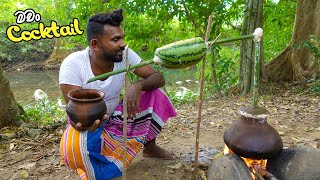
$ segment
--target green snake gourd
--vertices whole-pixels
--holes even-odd
[[[175,42],[156,49],[155,56],[159,58],[160,58],[161,64],[163,66],[167,68],[174,69],[189,67],[198,63],[204,56],[207,49],[206,43],[204,41],[201,37],[197,37],[189,39],[188,39]]]

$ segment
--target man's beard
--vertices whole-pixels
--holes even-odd
[[[115,54],[111,54],[113,53],[108,52],[104,49],[103,48],[103,53],[102,55],[104,59],[109,61],[119,63],[117,62],[122,62],[123,56],[124,55],[119,56],[118,53],[123,51],[124,49],[125,48],[120,48]]]

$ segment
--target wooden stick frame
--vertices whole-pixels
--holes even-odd
[[[195,180],[197,179],[198,160],[199,144],[200,127],[202,108],[203,93],[205,74],[204,76],[206,61],[206,54],[207,54],[206,52],[204,58],[203,56],[201,71],[201,72],[200,91],[198,107],[197,127],[196,132],[196,137],[195,154],[195,158],[193,176]],[[211,46],[213,43],[208,44],[207,42],[208,42],[210,34],[213,17],[213,14],[211,14],[208,19],[207,29],[206,32],[205,41],[207,44],[207,46]]]
[[[127,91],[129,83],[129,76],[128,78],[129,69],[130,65],[128,61],[128,44],[125,49],[126,63],[127,71],[125,74],[124,92],[123,97],[123,163],[122,176],[122,180],[126,180],[126,164],[127,160],[126,156],[127,152],[126,144],[127,138],[127,122],[128,118],[127,107],[127,99],[126,94],[127,96]]]
[[[122,176],[122,180],[126,180],[126,160],[127,162],[126,155],[127,151],[126,147],[127,135],[127,121],[128,117],[127,110],[127,98],[126,96],[129,83],[129,79],[128,74],[131,69],[138,68],[136,67],[130,67],[128,60],[128,44],[125,49],[126,61],[126,69],[124,89],[123,104],[123,120],[124,118],[123,127],[123,163]],[[197,179],[198,160],[199,144],[199,140],[200,130],[202,107],[203,101],[204,75],[206,60],[206,54],[202,61],[201,75],[200,88],[200,93],[199,97],[198,110],[197,125],[196,134],[195,157],[193,176],[195,180]],[[213,18],[213,15],[209,15],[208,22],[206,33],[205,41],[207,45],[207,48],[211,48],[212,45],[214,45],[226,42],[255,38],[257,36],[251,35],[247,35],[236,38],[225,39],[223,40],[218,40],[219,36],[213,41],[208,41],[211,29],[212,22]],[[257,57],[257,54],[260,53],[259,50],[256,50],[256,55],[255,60],[256,65],[259,61],[259,57]],[[146,61],[144,64],[139,66],[140,67],[154,63],[150,61]],[[254,93],[255,99],[253,104],[257,103],[257,96],[259,96]],[[255,41],[256,49],[259,47],[260,39],[259,42]],[[258,84],[257,77],[255,77],[255,84]],[[255,66],[256,72],[258,70]],[[111,76],[116,74],[112,74]]]

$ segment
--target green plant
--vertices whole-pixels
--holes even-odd
[[[279,54],[285,49],[285,47],[289,45],[292,34],[295,16],[296,7],[297,1],[286,0],[280,1],[276,3],[272,0],[266,0],[264,6],[264,14],[263,29],[264,33],[263,37],[264,51],[264,56],[265,62],[269,62]]]
[[[304,47],[308,48],[313,55],[314,55],[314,59],[312,65],[317,72],[316,78],[320,79],[319,78],[319,76],[320,70],[319,72],[320,66],[320,39],[319,39],[314,35],[310,35],[310,39],[305,41],[302,41],[295,45],[293,47],[298,49],[302,47]]]
[[[182,89],[182,91],[170,90],[167,94],[169,98],[174,105],[182,105],[187,103],[191,101],[194,101],[198,99],[199,95],[190,90],[186,89]]]
[[[234,46],[215,46],[213,52],[214,50],[214,57],[212,60],[211,54],[207,54],[207,60],[205,72],[205,94],[211,94],[216,93],[219,88],[224,94],[228,93],[229,89],[236,85],[237,84],[239,72],[238,73],[239,60],[239,56],[240,52],[239,48],[238,48]],[[215,70],[217,78],[218,84],[215,84],[212,73],[212,66],[211,61],[215,61]],[[198,71],[196,76],[200,77],[200,71]],[[197,68],[201,67],[201,63],[198,63]]]
[[[232,87],[236,84],[238,80],[238,76],[239,54],[240,52],[238,48],[222,48],[222,49],[218,55],[218,60],[216,65],[217,69],[217,75],[219,78],[219,85],[220,87],[225,93]]]
[[[314,35],[310,35],[310,40],[306,41],[304,41],[303,40],[302,45],[306,47],[314,54],[316,58],[320,58],[320,39],[319,39]]]
[[[320,79],[316,80],[314,80],[314,82],[308,90],[310,93],[319,94],[320,94]]]
[[[25,114],[20,117],[21,119],[34,121],[37,123],[45,125],[50,125],[57,122],[62,121],[64,121],[66,116],[65,110],[59,106],[59,105],[56,101],[52,101],[47,98],[45,98],[38,101],[24,104],[22,105],[25,112]]]

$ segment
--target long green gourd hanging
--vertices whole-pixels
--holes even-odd
[[[205,54],[206,50],[208,49],[206,44],[201,37],[194,38],[178,41],[164,46],[156,49],[155,56],[152,60],[147,61],[134,65],[130,66],[129,70],[152,64],[157,64],[170,69],[178,69],[192,66],[198,63],[202,58]],[[222,39],[212,42],[213,41],[208,42],[209,48],[213,45],[221,44],[223,43],[241,40],[254,38],[254,35],[245,35],[241,36],[232,38]],[[110,76],[118,74],[124,72],[128,70],[128,68],[118,69],[118,70],[103,74],[89,79],[87,83],[93,82],[94,81],[108,78]]]

